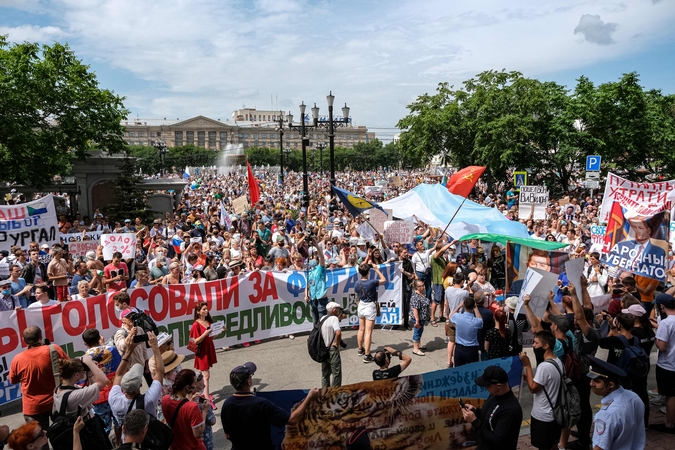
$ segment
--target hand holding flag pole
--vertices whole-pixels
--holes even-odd
[[[462,196],[463,198],[462,202],[455,212],[443,231],[444,235],[452,222],[468,197],[478,180],[485,170],[486,166],[469,166],[453,174],[447,182],[447,188],[450,193]]]

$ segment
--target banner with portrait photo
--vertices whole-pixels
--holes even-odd
[[[552,251],[537,249],[518,244],[508,243],[507,248],[507,256],[506,279],[507,287],[511,288],[515,285],[515,291],[519,292],[528,266],[559,275],[565,271],[565,264],[570,258],[569,253],[562,251]]]
[[[283,429],[272,428],[273,449],[285,450],[344,449],[348,436],[361,427],[365,427],[371,448],[391,450],[426,449],[473,449],[476,445],[475,435],[471,426],[464,421],[458,399],[477,407],[481,407],[489,394],[486,389],[476,385],[474,379],[482,374],[488,365],[497,365],[503,368],[508,376],[508,383],[517,397],[519,393],[522,364],[517,356],[475,363],[458,367],[421,374],[322,389],[319,397],[309,403],[300,421]],[[287,411],[306,397],[307,390],[288,390],[284,391],[260,391],[257,395],[267,399]]]
[[[634,274],[661,281],[666,281],[666,272],[669,268],[668,251],[669,251],[668,236],[670,222],[669,211],[662,211],[651,216],[644,216],[625,207],[620,201],[625,201],[623,197],[619,196],[619,201],[613,202],[611,209],[601,260],[608,265],[629,271]]]

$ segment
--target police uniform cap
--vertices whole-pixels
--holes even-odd
[[[627,376],[626,372],[620,368],[610,363],[589,355],[590,364],[589,365],[589,371],[587,375],[590,379],[605,378],[616,380]]]

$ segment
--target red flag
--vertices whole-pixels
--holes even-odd
[[[453,174],[447,182],[447,188],[450,193],[464,197],[468,197],[471,191],[486,168],[485,166],[469,166]]]
[[[625,239],[628,235],[629,224],[625,218],[623,209],[618,201],[613,201],[609,217],[604,240],[603,252],[608,253],[612,250],[617,243]]]
[[[260,194],[259,187],[254,176],[250,165],[247,160],[248,181],[250,193],[250,197],[252,206],[254,206],[260,199]]]

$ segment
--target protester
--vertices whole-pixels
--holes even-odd
[[[1,280],[0,283],[1,294],[0,299],[0,311],[7,311],[18,310],[22,308],[22,306],[17,296],[12,293],[11,284],[12,284],[11,280],[7,279],[8,280]]]
[[[385,351],[379,351],[375,354],[374,359],[375,362],[380,368],[373,371],[373,379],[374,381],[392,378],[397,378],[410,364],[412,362],[412,358],[401,351],[397,351],[392,347],[385,347]],[[392,356],[397,356],[401,362],[400,364],[394,366],[390,366]]]
[[[490,395],[480,409],[468,404],[462,410],[464,420],[472,425],[477,437],[477,450],[503,449],[508,450],[514,450],[518,448],[518,439],[523,416],[522,407],[510,388],[506,371],[498,366],[491,365],[485,368],[482,375],[473,379],[476,385],[486,388]]]
[[[464,282],[464,276],[461,272],[457,272],[452,275],[452,285],[447,288],[445,292],[445,297],[446,301],[445,306],[445,316],[449,317],[452,311],[453,311],[463,304],[464,300],[469,297],[469,292],[463,288]],[[446,324],[446,335],[448,339],[447,346],[447,367],[453,367],[453,359],[456,341],[456,326],[449,319]]]
[[[315,256],[308,261],[309,270],[307,276],[306,300],[310,305],[310,312],[314,323],[318,322],[320,317],[326,316],[326,305],[328,304],[326,278],[326,266],[323,253],[322,251],[316,251]],[[312,245],[317,246],[315,238],[311,236],[311,241]]]
[[[57,305],[59,302],[49,298],[49,288],[45,285],[35,286],[35,297],[36,301],[30,304],[28,308],[33,309],[47,307]]]
[[[656,368],[656,379],[659,394],[665,396],[666,400],[666,418],[665,423],[654,424],[650,425],[650,429],[671,434],[675,434],[675,299],[672,295],[665,293],[657,296],[654,302],[659,310],[662,308],[667,317],[661,320],[656,333],[656,346],[659,350]]]
[[[12,431],[12,432],[7,439],[7,443],[10,449],[15,450],[29,450],[40,449],[49,450],[49,445],[47,435],[47,428],[43,427],[39,422],[29,422]]]
[[[198,346],[198,350],[195,354],[194,364],[194,368],[200,371],[204,378],[204,398],[210,402],[212,409],[217,409],[209,390],[210,369],[217,363],[217,358],[211,334],[211,325],[213,321],[209,312],[208,304],[205,302],[200,302],[195,305],[194,314],[194,322],[190,331],[190,337]]]
[[[30,295],[33,286],[27,283],[24,279],[20,277],[22,270],[18,265],[13,264],[9,266],[10,277],[9,278],[11,289],[11,294],[15,296],[19,301],[22,308],[26,308],[28,305],[28,298]]]
[[[56,380],[59,374],[53,372],[51,352],[55,352],[59,359],[69,359],[59,345],[50,344],[42,339],[42,331],[36,326],[29,326],[23,332],[23,341],[28,347],[12,359],[9,374],[9,381],[13,384],[21,383],[22,401],[23,414],[26,422],[36,421],[43,430],[48,430],[54,399],[54,390],[58,384]]]
[[[69,266],[67,261],[63,257],[64,253],[63,249],[59,247],[55,247],[52,251],[53,258],[47,268],[48,277],[53,286],[56,293],[57,300],[61,302],[69,301],[68,284]]]
[[[106,285],[108,292],[113,293],[119,292],[127,288],[126,282],[129,278],[130,275],[128,267],[126,263],[122,261],[122,253],[118,252],[114,252],[112,256],[112,261],[104,269],[104,276],[103,283]]]
[[[148,431],[150,416],[145,410],[134,409],[125,416],[125,420],[122,426],[122,431],[124,435],[124,443],[115,450],[145,450],[146,448],[142,445]]]
[[[486,331],[485,338],[484,348],[488,355],[488,359],[505,358],[509,353],[509,348],[511,341],[511,331],[506,325],[507,317],[503,310],[499,309],[494,314],[494,326]]]
[[[410,305],[410,313],[409,320],[413,327],[413,334],[412,339],[414,348],[413,353],[418,356],[425,356],[424,350],[426,350],[426,346],[421,346],[420,343],[426,321],[428,321],[430,316],[430,301],[425,295],[425,283],[421,280],[416,280],[414,283],[415,289],[412,295]]]
[[[166,421],[171,425],[174,437],[171,448],[178,450],[186,449],[207,450],[201,438],[205,427],[206,417],[210,408],[210,402],[204,401],[201,408],[197,403],[190,400],[196,392],[197,376],[192,369],[183,369],[178,374],[173,384],[171,395],[165,395],[162,399],[162,408]]]
[[[225,401],[221,415],[222,425],[226,438],[232,442],[232,450],[259,449],[272,448],[271,425],[281,428],[289,424],[295,424],[302,418],[309,403],[320,394],[317,388],[311,389],[303,401],[293,409],[290,414],[268,400],[257,396],[252,389],[253,383],[253,376],[257,370],[256,365],[250,361],[231,370],[230,377],[230,383],[235,390],[234,394]],[[332,310],[331,304],[329,302],[327,309]]]
[[[399,250],[399,260],[402,261],[402,274],[403,278],[402,283],[402,312],[404,323],[404,327],[407,331],[411,331],[409,325],[410,301],[413,291],[412,287],[414,283],[416,275],[415,276],[413,265],[409,257],[407,248],[401,246],[396,242],[393,246],[394,250]]]
[[[359,319],[359,328],[357,336],[358,355],[363,357],[363,362],[368,363],[374,360],[370,352],[373,328],[379,311],[378,296],[378,287],[386,283],[386,279],[377,266],[364,263],[359,266],[358,271],[361,278],[355,284],[355,290],[359,299],[357,312]],[[371,268],[380,277],[376,280],[369,280]]]
[[[480,348],[478,335],[483,326],[483,320],[480,311],[476,306],[475,299],[470,296],[465,299],[463,303],[455,308],[450,314],[449,319],[456,327],[456,346],[454,356],[454,363],[456,367],[479,361],[479,352]],[[464,312],[459,313],[460,309],[464,309]]]
[[[322,387],[335,386],[341,386],[342,382],[342,371],[340,353],[340,347],[342,344],[342,333],[340,327],[340,321],[343,316],[341,308],[336,302],[329,302],[326,306],[327,313],[320,328],[325,345],[329,348],[329,359],[322,362]]]

